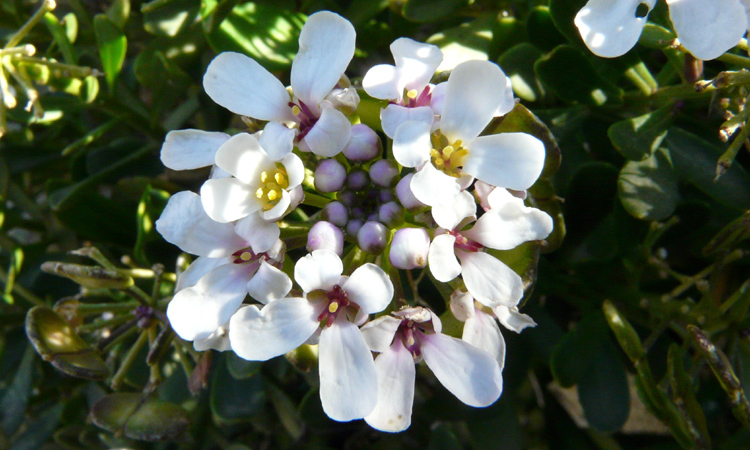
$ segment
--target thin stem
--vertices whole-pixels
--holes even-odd
[[[736,156],[740,149],[750,136],[750,128],[746,121],[737,136],[732,142],[724,153],[719,158],[716,169],[716,175],[714,179],[714,183],[718,182],[719,178],[726,173],[726,171],[730,168],[736,157]]]
[[[39,306],[46,306],[45,302],[30,291],[16,283],[13,283],[13,293],[19,296],[30,303]],[[3,279],[3,285],[8,278],[8,273],[2,268],[0,268],[0,279]]]
[[[11,61],[18,61],[33,64],[43,65],[48,67],[51,69],[58,69],[67,72],[67,75],[77,78],[84,78],[91,75],[97,76],[101,73],[97,70],[91,68],[61,63],[43,58],[21,55],[11,55]]]
[[[35,47],[31,44],[27,44],[20,46],[0,49],[0,56],[11,55],[20,55],[33,56],[36,51]]]
[[[302,204],[321,208],[325,207],[328,203],[332,201],[331,199],[318,195],[307,192],[305,194]]]
[[[729,64],[738,66],[746,69],[750,69],[750,58],[745,57],[737,55],[730,53],[725,53],[716,59]]]
[[[116,313],[123,312],[129,312],[136,308],[139,304],[138,302],[118,302],[114,303],[103,303],[79,304],[76,309],[77,315],[89,315],[102,314],[108,312]]]
[[[119,316],[112,319],[107,320],[95,321],[95,322],[77,327],[77,331],[81,333],[86,333],[94,331],[100,329],[114,326],[119,325],[128,321],[131,318],[127,316]]]
[[[40,8],[32,16],[10,39],[6,44],[4,48],[7,49],[16,46],[44,16],[48,12],[53,10],[56,6],[55,0],[44,0]]]
[[[147,330],[143,330],[138,339],[129,350],[117,371],[110,381],[110,385],[113,390],[118,390],[127,374],[134,364],[139,353],[148,340],[149,335]]]

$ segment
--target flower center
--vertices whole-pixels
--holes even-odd
[[[299,141],[303,139],[309,131],[315,124],[319,118],[305,103],[297,99],[298,103],[290,102],[288,104],[292,111],[292,114],[298,118],[299,122],[299,132],[296,137],[296,140]]]
[[[267,211],[273,208],[282,197],[282,191],[289,186],[287,174],[286,170],[283,165],[277,164],[277,168],[272,171],[263,171],[260,176],[260,186],[255,193],[256,198],[263,203],[263,209]]]
[[[250,247],[248,247],[237,251],[232,254],[233,258],[232,263],[237,264],[244,264],[256,262],[260,260],[266,260],[267,262],[275,267],[279,268],[280,263],[272,258],[265,252],[255,254]]]
[[[414,108],[424,106],[429,106],[431,101],[431,90],[432,90],[430,86],[426,86],[420,93],[415,89],[408,90],[404,89],[404,93],[400,102],[401,106],[404,106],[408,108]]]
[[[441,133],[437,132],[431,136],[431,140],[433,147],[430,153],[432,163],[434,167],[448,175],[456,178],[462,175],[462,168],[465,157],[469,154],[469,150],[462,147],[462,140],[457,140],[452,143]]]
[[[348,294],[338,285],[334,285],[333,289],[327,293],[326,298],[327,296],[328,305],[326,309],[319,315],[317,320],[320,322],[325,322],[325,327],[330,327],[334,322],[340,311],[351,304],[348,298]]]
[[[476,252],[480,251],[483,247],[482,245],[465,237],[455,230],[453,230],[448,232],[448,233],[456,238],[454,248],[469,252]]]

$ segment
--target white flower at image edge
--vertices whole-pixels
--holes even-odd
[[[423,122],[409,121],[400,125],[396,131],[393,143],[394,158],[403,166],[418,168],[410,183],[411,190],[416,198],[424,204],[433,206],[450,201],[461,189],[466,187],[476,178],[494,186],[522,190],[529,188],[539,176],[544,165],[545,149],[543,143],[538,139],[526,133],[505,133],[483,136],[478,136],[496,115],[505,98],[506,76],[497,65],[484,61],[468,61],[457,66],[452,72],[446,84],[443,110],[438,129],[433,131],[431,126]]]
[[[319,359],[320,395],[324,411],[331,418],[338,421],[348,421],[365,417],[376,405],[378,384],[373,358],[358,326],[366,320],[369,314],[380,312],[387,307],[393,297],[394,289],[389,278],[380,267],[368,263],[359,267],[348,277],[342,276],[343,262],[333,251],[322,249],[313,252],[297,261],[294,271],[295,279],[304,292],[303,297],[287,297],[272,301],[262,308],[252,305],[240,309],[230,320],[229,333],[231,347],[240,357],[250,360],[266,360],[286,353],[319,336]],[[277,281],[269,278],[265,284],[274,285]]]
[[[698,59],[709,60],[716,58],[739,43],[748,28],[748,16],[746,7],[750,7],[750,0],[667,0],[670,18],[679,39],[683,46]],[[590,0],[575,16],[575,23],[585,43],[594,54],[604,57],[617,57],[629,51],[637,42],[646,23],[648,14],[654,7],[657,0]]]
[[[253,59],[238,53],[226,52],[219,55],[209,65],[203,81],[206,92],[216,103],[235,113],[260,120],[282,123],[294,123],[299,134],[296,138],[318,156],[332,157],[339,153],[348,142],[352,125],[342,112],[334,108],[332,103],[325,99],[337,85],[354,54],[356,34],[352,25],[345,19],[334,13],[323,11],[310,16],[302,29],[299,40],[300,48],[291,65],[291,86],[294,98],[290,99],[289,92],[277,78]]]

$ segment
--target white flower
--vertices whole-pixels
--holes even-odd
[[[750,3],[746,0],[667,0],[671,21],[682,45],[698,59],[709,60],[716,58],[739,43],[748,28],[748,16],[745,6]],[[646,23],[648,14],[656,4],[656,0],[590,0],[576,15],[575,22],[585,43],[594,54],[604,57],[615,57],[624,54],[636,44]]]
[[[208,216],[219,222],[230,222],[250,216],[247,220],[252,221],[254,225],[263,225],[261,221],[251,215],[257,212],[264,221],[274,221],[280,218],[294,205],[293,201],[300,201],[302,194],[300,185],[304,178],[304,166],[299,157],[292,152],[292,131],[278,124],[269,123],[259,140],[250,134],[240,133],[227,140],[216,152],[215,159],[217,166],[232,175],[231,177],[207,180],[201,188],[201,199]]]
[[[372,427],[382,431],[395,432],[403,431],[410,426],[414,394],[415,366],[422,358],[445,388],[467,405],[478,407],[488,406],[497,400],[502,392],[503,380],[500,366],[492,355],[464,341],[442,334],[440,319],[429,310],[419,307],[401,309],[392,316],[383,316],[363,326],[362,332],[371,350],[381,353],[375,360],[378,380],[378,395],[376,407],[364,419]]]
[[[245,239],[236,233],[234,224],[216,222],[210,219],[203,209],[199,196],[189,191],[183,191],[172,196],[161,216],[156,222],[157,231],[169,242],[176,245],[184,251],[200,256],[180,275],[175,289],[176,293],[167,309],[167,315],[174,330],[182,339],[191,340],[210,339],[212,334],[227,323],[247,295],[257,291],[253,277],[257,272],[280,271],[270,264],[280,265],[284,255],[284,244],[278,240],[264,253],[255,254]]]
[[[335,91],[331,100],[325,100],[337,86],[354,54],[356,33],[352,25],[345,19],[334,13],[323,11],[310,16],[302,29],[299,40],[300,50],[292,62],[291,75],[292,100],[287,90],[276,77],[251,58],[238,53],[227,52],[219,55],[209,65],[203,81],[206,92],[215,102],[235,113],[257,119],[285,123],[293,123],[298,131],[296,138],[301,148],[322,156],[331,157],[339,153],[348,142],[351,126],[345,115],[334,107],[334,103],[350,103],[355,100],[342,99],[339,91]]]
[[[422,122],[411,121],[401,124],[396,131],[393,143],[394,157],[402,166],[420,168],[413,178],[410,185],[416,198],[423,203],[432,206],[449,201],[462,189],[466,189],[474,177],[494,186],[523,190],[531,186],[539,176],[544,165],[545,151],[543,143],[533,136],[523,133],[507,133],[485,136],[478,136],[498,112],[505,99],[506,76],[497,65],[484,61],[468,61],[457,66],[452,72],[446,84],[445,101],[438,129],[431,133],[431,126]]]
[[[528,241],[544,239],[551,232],[553,225],[551,217],[542,211],[534,208],[526,207],[521,199],[513,196],[505,189],[495,189],[490,196],[489,201],[491,208],[479,218],[471,229],[463,230],[464,226],[475,219],[476,204],[471,194],[464,191],[454,197],[454,203],[433,207],[433,217],[440,227],[430,246],[428,261],[431,273],[438,281],[447,282],[461,275],[468,290],[480,303],[492,308],[500,304],[513,308],[523,296],[523,282],[519,275],[495,257],[483,251],[484,247],[500,250],[508,250]]]
[[[327,415],[336,421],[348,421],[364,417],[374,408],[377,397],[377,380],[372,356],[357,325],[363,322],[368,315],[384,310],[392,299],[394,290],[390,280],[382,269],[372,264],[363,264],[348,277],[342,276],[343,266],[341,259],[332,251],[323,249],[314,251],[298,261],[294,271],[295,279],[304,292],[304,297],[287,297],[270,302],[261,309],[254,305],[243,308],[231,318],[229,332],[231,346],[240,357],[250,360],[265,360],[287,353],[306,342],[323,326],[319,338],[320,392],[323,408]],[[276,279],[269,279],[267,283],[270,287],[276,283]]]
[[[230,136],[220,132],[209,132],[192,129],[170,131],[167,135],[160,154],[163,164],[173,170],[187,170],[210,166],[214,164],[216,152],[222,144],[229,140]]]

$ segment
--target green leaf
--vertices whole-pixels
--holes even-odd
[[[671,389],[672,399],[675,403],[677,407],[686,417],[689,421],[689,432],[695,441],[699,443],[701,448],[710,448],[711,446],[709,434],[704,413],[693,392],[692,379],[686,371],[684,365],[685,360],[683,352],[678,345],[673,344],[669,347],[668,360],[668,371]]]
[[[257,374],[260,370],[262,366],[262,362],[256,361],[249,361],[241,358],[231,351],[226,356],[226,362],[229,373],[235,380],[243,380],[251,377]]]
[[[556,27],[551,13],[549,7],[545,6],[537,6],[530,11],[526,21],[526,27],[530,43],[545,51],[550,51],[557,46],[566,43],[566,39]]]
[[[359,31],[359,26],[372,19],[383,10],[388,7],[388,0],[354,0],[349,3],[345,16]]]
[[[493,16],[480,18],[453,28],[442,31],[429,37],[426,42],[438,46],[443,54],[443,61],[439,67],[438,72],[452,69],[460,63],[470,60],[487,60],[493,37],[493,30],[497,19]]]
[[[584,316],[574,329],[565,334],[554,348],[550,361],[552,373],[557,381],[564,387],[569,387],[579,383],[583,379],[600,347],[610,337],[606,321],[600,312],[596,311]]]
[[[750,211],[747,211],[741,216],[731,222],[720,230],[703,249],[702,253],[706,256],[731,249],[750,237]]]
[[[523,43],[526,39],[526,30],[525,23],[512,16],[499,18],[494,24],[492,31],[492,40],[490,46],[489,56],[490,60],[496,60],[500,55],[516,45]],[[501,66],[504,71],[505,66]]]
[[[227,425],[248,420],[262,411],[266,398],[262,377],[258,374],[244,379],[236,379],[230,375],[226,359],[217,365],[210,389],[210,405],[214,418],[218,423]]]
[[[146,245],[150,242],[157,241],[161,239],[154,225],[166,205],[169,198],[169,193],[165,191],[153,188],[149,185],[145,191],[138,206],[137,213],[137,238],[133,253],[136,260],[143,263],[148,261],[146,254]]]
[[[298,50],[298,36],[307,16],[296,12],[293,2],[287,1],[279,1],[271,3],[251,2],[235,6],[220,26],[206,34],[209,43],[216,52],[233,51],[243,53],[251,57],[267,69],[272,71],[288,69]]]
[[[674,212],[679,197],[677,176],[673,169],[669,150],[660,147],[650,158],[643,161],[628,161],[620,172],[618,179],[618,194],[625,209],[634,217],[645,220],[664,220]]]
[[[200,11],[200,0],[154,0],[141,6],[141,12],[143,16],[144,29],[150,33],[159,36],[174,37],[194,23]]]
[[[124,29],[126,23],[130,15],[131,5],[129,0],[114,0],[106,12],[107,17],[120,29]]]
[[[608,135],[613,145],[625,158],[635,161],[641,161],[650,157],[659,147],[667,134],[667,130],[674,121],[675,113],[672,105],[667,105],[641,116],[614,123],[608,130]]]
[[[537,61],[534,67],[537,74],[543,85],[563,101],[570,103],[597,106],[622,103],[622,90],[598,73],[588,58],[581,50],[569,45],[561,45],[544,57]]]
[[[552,19],[559,31],[572,43],[582,46],[584,45],[578,29],[574,23],[574,18],[578,13],[586,4],[588,0],[550,0],[549,7]]]
[[[533,45],[525,42],[513,47],[504,52],[497,61],[499,65],[511,80],[514,92],[520,99],[530,102],[540,101],[544,97],[545,92],[534,71],[534,65],[543,55],[542,51]]]
[[[123,32],[104,14],[97,14],[94,19],[94,29],[102,65],[110,92],[112,92],[123,65],[125,59],[127,46],[127,40]]]
[[[126,436],[134,439],[152,441],[176,438],[186,430],[190,422],[190,417],[186,411],[178,405],[136,393],[117,393],[106,396],[95,403],[91,410],[91,417],[96,425],[109,431],[115,433],[121,432]]]
[[[634,364],[640,361],[646,354],[639,337],[635,330],[626,318],[621,314],[610,300],[605,300],[603,304],[603,309],[605,317],[610,328],[613,332],[620,346],[625,352]]]
[[[18,429],[23,422],[27,405],[31,391],[32,375],[33,366],[35,362],[35,356],[31,347],[27,347],[20,364],[11,384],[6,390],[0,402],[0,427],[3,433],[7,436],[13,435]]]
[[[592,359],[578,384],[577,389],[586,420],[592,426],[601,431],[612,432],[619,430],[628,418],[630,407],[630,399],[629,390],[625,368],[620,358],[617,348],[608,336],[603,339],[598,351],[590,355]]]
[[[24,430],[13,442],[12,450],[35,450],[43,447],[46,442],[58,426],[63,416],[64,403],[58,403],[42,413],[39,418],[28,426]]]
[[[461,450],[463,447],[450,427],[445,424],[441,424],[432,429],[429,444],[426,450]]]
[[[284,428],[292,437],[296,441],[301,437],[304,431],[304,423],[301,418],[297,407],[290,397],[279,388],[269,383],[267,386],[269,397]]]
[[[77,61],[71,42],[66,33],[66,28],[57,19],[55,15],[50,12],[47,12],[44,17],[44,21],[63,55],[64,63],[75,65]],[[68,20],[68,16],[66,16],[66,21]],[[72,19],[74,23],[76,19]]]
[[[680,178],[691,183],[714,200],[730,208],[737,210],[745,210],[750,209],[750,177],[745,169],[739,164],[732,165],[726,173],[716,183],[714,180],[717,161],[722,152],[721,149],[691,133],[678,128],[672,127],[669,131],[664,143],[670,150],[671,159],[674,167]]]
[[[401,14],[407,19],[418,22],[428,22],[433,21],[447,17],[457,10],[468,3],[467,0],[407,0],[403,5]]]
[[[520,275],[524,283],[524,297],[519,305],[522,306],[530,297],[537,279],[538,273],[538,265],[541,246],[537,241],[531,241],[522,244],[510,250],[492,250],[488,249],[488,252],[495,256],[511,268]]]
[[[499,414],[484,418],[477,418],[466,421],[473,450],[521,450],[523,448],[523,436],[518,417],[506,392],[506,396],[501,397],[495,405],[490,407],[499,410]]]

